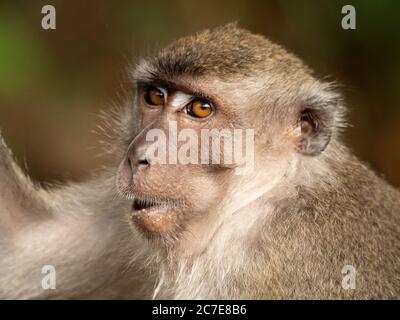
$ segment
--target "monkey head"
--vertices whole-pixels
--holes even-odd
[[[118,173],[118,187],[120,192],[133,199],[131,218],[134,224],[148,236],[176,240],[186,233],[193,233],[194,228],[211,229],[221,223],[244,203],[248,203],[262,195],[254,193],[254,189],[272,190],[296,175],[296,165],[301,158],[303,163],[321,155],[340,127],[342,110],[339,96],[331,90],[331,86],[315,79],[310,71],[298,58],[260,35],[256,35],[230,24],[225,26],[180,39],[151,57],[141,59],[131,74],[132,83],[135,89],[134,108],[139,111],[134,120],[139,122],[140,131],[130,142]],[[221,138],[219,143],[210,147],[215,137]],[[251,169],[244,173],[238,169]]]

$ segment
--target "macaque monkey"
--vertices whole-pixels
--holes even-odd
[[[13,299],[50,298],[239,299],[369,299],[400,298],[400,193],[356,158],[341,141],[340,134],[345,125],[345,105],[334,85],[319,81],[303,62],[280,46],[262,37],[230,24],[180,39],[150,57],[140,59],[130,72],[130,93],[119,113],[109,125],[116,130],[116,138],[109,148],[116,158],[115,164],[88,182],[50,188],[41,188],[30,180],[15,163],[4,141],[0,140],[0,298]],[[243,136],[236,146],[252,145],[247,151],[254,152],[254,157],[230,157],[228,139],[212,150],[203,146],[212,139],[188,138],[189,133],[198,137],[211,130],[222,132],[253,130],[249,140]],[[54,266],[56,286],[50,289],[43,288],[43,267],[47,265]],[[238,172],[250,158],[254,162],[245,173]],[[200,161],[179,161],[189,154],[191,160],[202,157]],[[158,148],[167,145],[165,156]]]

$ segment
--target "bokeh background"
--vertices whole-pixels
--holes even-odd
[[[260,1],[228,0],[108,1],[104,0],[24,1],[0,0],[0,128],[20,163],[37,181],[46,182],[83,179],[89,169],[100,167],[102,159],[95,156],[99,138],[91,132],[99,121],[96,113],[114,101],[119,91],[126,61],[153,48],[161,46],[180,36],[206,28],[234,21],[251,30],[265,35],[297,54],[321,76],[331,80],[338,80],[342,85],[342,91],[350,108],[350,126],[345,135],[346,141],[360,158],[368,162],[394,185],[400,185],[400,1],[335,1],[331,0],[311,1],[286,0]],[[43,30],[41,26],[41,7],[46,4],[53,4],[57,11],[57,30]],[[341,25],[341,7],[350,3],[356,7],[356,30],[342,30]]]

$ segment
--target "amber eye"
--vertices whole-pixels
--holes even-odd
[[[212,112],[213,110],[211,104],[205,101],[199,100],[193,100],[186,108],[186,112],[191,116],[197,118],[205,118],[209,116]]]
[[[154,106],[160,106],[164,104],[165,100],[165,96],[163,92],[159,89],[151,86],[152,87],[148,87],[145,92],[144,95],[145,102],[149,105]]]

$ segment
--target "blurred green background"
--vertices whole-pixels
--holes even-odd
[[[117,97],[127,57],[145,53],[150,48],[162,46],[177,37],[206,28],[234,21],[255,32],[261,33],[284,46],[299,56],[321,76],[329,80],[337,80],[343,85],[342,91],[350,108],[350,126],[345,135],[345,139],[359,157],[367,161],[395,185],[400,185],[400,1],[288,1],[205,0],[201,1],[176,0],[162,1],[107,1],[103,0],[81,1],[4,1],[0,2],[0,128],[19,161],[37,180],[49,182],[83,178],[88,169],[100,166],[103,160],[95,156],[98,137],[90,132],[99,121],[96,114],[100,108],[104,108]],[[46,4],[55,5],[57,12],[57,30],[43,30],[41,26],[41,7]],[[354,4],[357,14],[357,30],[342,30],[341,25],[341,7],[346,4]]]

